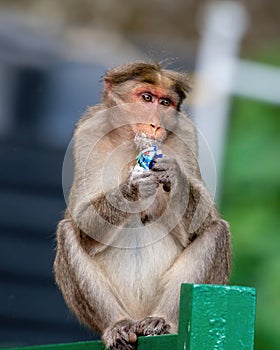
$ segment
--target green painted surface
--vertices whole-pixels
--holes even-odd
[[[105,346],[104,348],[102,341],[87,341],[85,342],[79,342],[63,344],[57,344],[45,345],[35,346],[16,348],[12,348],[6,350],[105,350]]]
[[[171,335],[152,336],[144,337],[139,337],[137,350],[171,350],[176,349],[177,345],[177,334],[173,334]]]
[[[176,349],[177,343],[177,334],[173,334],[171,335],[153,336],[147,337],[139,337],[137,350],[151,350],[149,349],[157,350],[167,349],[166,350]],[[18,348],[13,348],[8,350],[106,350],[102,342],[100,341],[89,341],[85,342],[80,342],[64,344],[58,344],[48,345],[34,346]]]
[[[181,289],[181,299],[178,338],[178,350],[245,350],[253,350],[254,346],[255,303],[255,290],[252,288],[232,286],[208,285],[190,285],[184,284]]]
[[[200,285],[182,284],[181,291],[179,325],[178,334],[146,337],[139,337],[137,350],[228,350],[253,350],[254,344],[255,300],[255,290],[252,288],[232,286],[210,285]],[[65,344],[46,345],[9,349],[13,350],[106,350],[101,341],[90,341]]]

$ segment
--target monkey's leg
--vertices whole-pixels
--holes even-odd
[[[82,248],[79,240],[79,236],[75,230],[71,220],[66,219],[61,221],[58,227],[57,238],[57,253],[54,265],[55,277],[58,284],[69,307],[83,323],[103,334],[103,339],[107,347],[118,349],[122,347],[126,349],[132,349],[132,345],[128,342],[135,342],[137,338],[133,331],[133,321],[130,320],[130,316],[125,310],[117,293],[109,283],[99,267],[95,262]],[[124,347],[125,343],[128,347]],[[120,321],[122,323],[120,328]]]
[[[230,258],[231,260],[230,236],[227,223],[221,220],[217,220],[211,222],[205,229],[181,254],[170,269],[164,275],[159,286],[158,294],[159,296],[159,301],[152,315],[162,316],[168,322],[170,322],[172,333],[177,331],[178,323],[178,315],[180,291],[180,287],[182,283],[196,283],[223,284],[227,283],[230,272]]]

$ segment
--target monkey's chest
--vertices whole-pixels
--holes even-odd
[[[150,239],[149,245],[147,239],[143,240],[136,236],[134,240],[134,247],[132,243],[133,239],[130,237],[129,247],[109,247],[98,256],[97,260],[107,277],[113,285],[117,293],[119,298],[124,299],[129,306],[130,312],[136,316],[140,317],[141,310],[145,313],[152,307],[151,303],[158,292],[159,281],[164,274],[171,266],[176,258],[180,253],[182,249],[178,246],[170,235],[167,235],[154,242]],[[135,235],[132,229],[131,236]],[[145,312],[142,307],[146,308]]]

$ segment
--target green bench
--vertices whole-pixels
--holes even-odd
[[[183,284],[181,290],[179,324],[178,334],[174,334],[157,336],[139,337],[138,342],[138,350],[248,350],[253,350],[254,344],[254,334],[255,314],[256,294],[255,289],[246,287],[213,285],[199,285]],[[13,348],[13,350],[19,349],[24,350],[105,350],[101,341],[87,341],[74,343],[33,346],[21,348]]]

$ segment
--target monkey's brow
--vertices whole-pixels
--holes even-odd
[[[157,77],[145,77],[139,78],[138,76],[135,80],[140,82],[143,83],[149,84],[155,86],[159,86],[160,84],[156,78]],[[178,87],[176,83],[172,83],[168,86],[164,86],[164,88],[169,90],[173,92],[180,97],[181,97],[181,93],[179,88],[178,90]]]
[[[157,82],[156,78],[152,77],[141,77],[143,78],[138,79],[140,78],[136,79],[138,78],[134,79],[137,80],[143,83],[145,83],[153,85],[157,85],[158,82]]]

